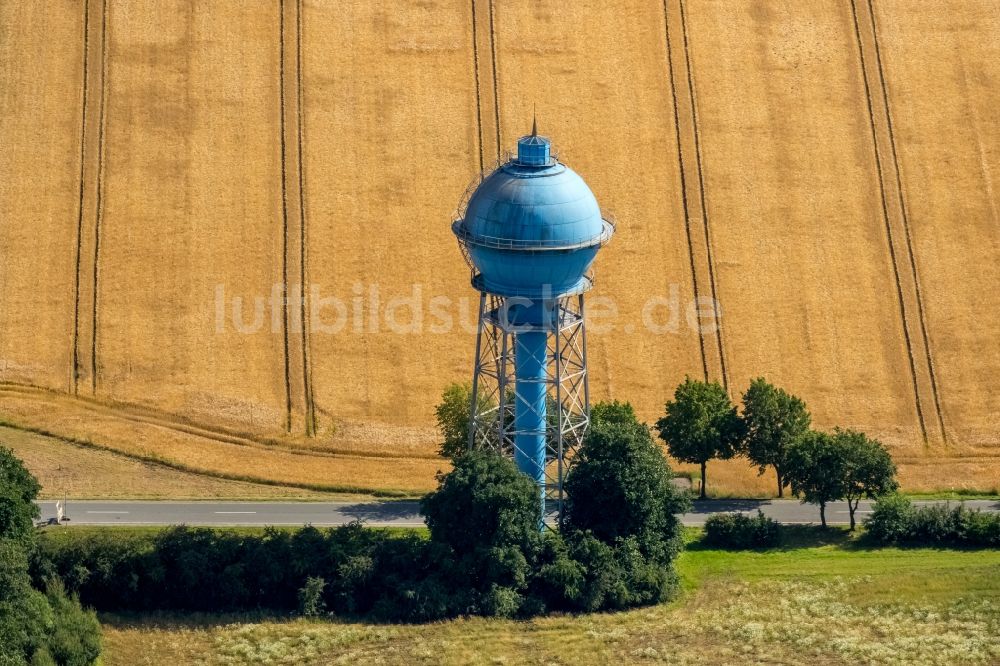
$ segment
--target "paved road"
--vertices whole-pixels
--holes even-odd
[[[336,526],[355,520],[362,520],[373,526],[415,527],[424,525],[418,511],[418,503],[413,501],[377,501],[356,503],[334,502],[281,502],[79,501],[69,500],[65,512],[73,525],[163,525],[180,524],[214,526],[312,525],[319,526]],[[737,511],[755,513],[757,509],[785,524],[807,524],[819,522],[819,508],[792,500],[709,500],[695,503],[691,511],[682,517],[684,525],[701,525],[711,513]],[[828,523],[847,523],[849,519],[847,505],[841,501],[827,506]],[[969,508],[1000,512],[1000,500],[968,500],[963,503]],[[42,518],[55,517],[55,502],[39,502]],[[861,520],[871,512],[871,502],[861,502],[857,518]],[[935,502],[916,502],[916,504],[927,504]]]

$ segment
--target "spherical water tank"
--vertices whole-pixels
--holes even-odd
[[[509,161],[485,178],[469,199],[463,218],[453,223],[453,230],[466,249],[478,275],[476,287],[483,291],[500,295],[534,298],[551,298],[584,291],[591,286],[586,274],[599,249],[613,234],[613,226],[603,219],[595,197],[581,177],[551,156],[551,145],[547,138],[533,134],[519,139],[517,158]]]

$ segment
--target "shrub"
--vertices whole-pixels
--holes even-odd
[[[685,509],[688,499],[673,486],[664,456],[631,411],[618,404],[612,416],[591,428],[571,477],[572,505],[564,532],[540,531],[541,517],[538,485],[516,468],[511,460],[481,450],[459,454],[450,473],[438,475],[439,487],[420,504],[429,526],[429,539],[415,532],[401,537],[354,523],[327,531],[308,527],[291,532],[268,529],[261,534],[176,526],[156,533],[115,532],[46,533],[33,566],[36,579],[60,575],[71,591],[102,610],[170,610],[187,611],[296,610],[307,616],[329,612],[369,616],[388,621],[422,622],[469,614],[501,617],[530,616],[550,609],[573,611],[624,608],[666,600],[678,586],[672,562],[680,545],[680,526],[674,514]]]
[[[500,586],[494,583],[482,596],[480,604],[481,614],[488,617],[511,618],[518,614],[523,600],[520,591],[516,588]]]
[[[959,518],[957,528],[957,536],[959,542],[967,545],[991,548],[1000,548],[1000,514],[983,512],[978,510],[970,511],[964,509],[959,511]]]
[[[678,584],[672,562],[680,547],[680,524],[676,516],[689,506],[688,498],[670,482],[673,476],[661,451],[654,443],[647,427],[639,422],[627,404],[609,404],[608,413],[593,423],[585,438],[566,482],[567,496],[563,529],[565,544],[549,543],[550,560],[543,569],[545,576],[541,581],[550,606],[585,611],[620,609],[663,601],[673,594]]]
[[[706,521],[704,528],[703,544],[719,548],[739,550],[765,548],[776,546],[781,542],[780,523],[768,517],[758,510],[757,515],[753,517],[738,513],[712,514]]]
[[[605,608],[614,608],[622,595],[619,590],[621,586],[621,573],[616,560],[614,548],[609,544],[597,538],[590,532],[571,532],[568,537],[572,559],[579,564],[584,574],[582,587],[577,598],[573,600],[575,609],[590,613]]]
[[[586,583],[587,571],[583,564],[572,556],[568,545],[558,532],[549,532],[545,534],[532,587],[532,598],[555,610],[573,610],[579,607]]]
[[[911,501],[904,496],[893,494],[880,499],[875,503],[872,513],[864,523],[868,536],[882,543],[898,543],[907,541],[909,537],[913,516],[914,509]]]
[[[81,608],[78,599],[67,596],[63,584],[56,578],[47,583],[46,597],[53,611],[54,626],[46,641],[46,650],[48,658],[62,666],[87,666],[96,660],[101,651],[100,626],[94,612]]]
[[[353,524],[323,531],[308,527],[292,532],[268,529],[262,534],[246,534],[225,530],[178,527],[151,534],[111,531],[80,533],[44,533],[33,570],[37,581],[56,574],[87,603],[103,610],[164,610],[203,611],[267,609],[292,611],[299,607],[298,591],[313,577],[326,582],[321,594],[325,607],[339,613],[368,613],[381,593],[379,579],[385,577],[381,570],[391,568],[394,576],[404,574],[420,564],[426,541],[416,537],[395,537]]]
[[[304,586],[298,590],[299,613],[306,617],[317,617],[324,614],[326,607],[325,601],[323,599],[323,593],[326,583],[324,579],[320,577],[308,577]]]
[[[1000,514],[969,510],[961,504],[955,507],[939,504],[915,507],[909,499],[898,495],[891,495],[879,500],[865,525],[869,537],[880,543],[940,546],[949,545],[995,548],[1000,546]]]
[[[27,564],[23,554],[5,540],[0,540],[0,664],[25,664],[31,656],[45,649],[45,638],[54,626],[54,613],[45,596],[31,586],[26,570]]]
[[[445,548],[437,554],[437,564],[450,571],[446,583],[453,604],[468,605],[467,612],[508,617],[518,612],[532,572],[532,566],[540,546],[539,526],[542,520],[538,485],[519,471],[511,460],[488,451],[473,451],[458,456],[450,473],[439,476],[439,489],[422,500],[421,509],[429,528],[431,541]]]
[[[380,596],[372,609],[372,614],[377,618],[384,621],[426,622],[444,619],[461,614],[464,608],[467,612],[471,612],[467,597],[456,595],[450,582],[438,573],[433,572],[426,577],[411,577],[397,581]]]
[[[906,536],[908,542],[916,544],[957,544],[959,518],[957,514],[962,508],[953,509],[945,505],[931,505],[914,509],[910,517],[910,521]]]

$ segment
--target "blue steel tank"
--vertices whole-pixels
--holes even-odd
[[[517,155],[484,179],[470,197],[463,216],[452,227],[474,268],[473,285],[479,291],[505,297],[508,305],[507,320],[517,328],[515,335],[515,391],[514,428],[515,460],[520,470],[544,486],[546,442],[546,400],[549,359],[546,341],[559,298],[587,291],[592,285],[587,273],[599,250],[613,235],[614,226],[603,218],[593,193],[580,176],[552,156],[550,140],[533,133],[518,140]]]

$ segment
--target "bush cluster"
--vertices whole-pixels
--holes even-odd
[[[217,612],[262,609],[294,611],[301,608],[306,614],[318,614],[323,608],[342,613],[364,613],[374,608],[393,579],[416,568],[426,556],[427,542],[416,535],[399,536],[353,524],[326,530],[307,527],[293,531],[269,528],[257,533],[180,526],[153,533],[124,532],[116,530],[43,533],[32,569],[36,580],[58,576],[85,603],[100,610],[117,611],[171,610]]]
[[[954,507],[943,505],[914,506],[908,498],[897,495],[891,495],[881,499],[876,503],[872,514],[865,523],[868,536],[879,543],[890,544],[1000,548],[1000,514],[970,510],[960,504]]]
[[[774,547],[780,544],[781,536],[779,523],[758,510],[757,515],[753,517],[740,513],[727,513],[713,514],[706,520],[702,542],[706,545],[719,548],[736,550]]]
[[[534,533],[524,544],[504,543],[458,551],[439,541],[369,529],[356,524],[324,530],[308,527],[293,531],[267,529],[260,535],[202,528],[177,527],[141,536],[113,531],[76,533],[67,538],[43,538],[34,571],[38,577],[57,575],[87,604],[106,611],[147,611],[158,610],[211,612],[261,610],[319,615],[325,612],[350,616],[369,615],[381,620],[418,622],[470,614],[505,617],[525,617],[553,610],[584,611],[625,608],[667,599],[677,585],[673,569],[646,558],[638,539],[630,537],[609,544],[584,531]]]

